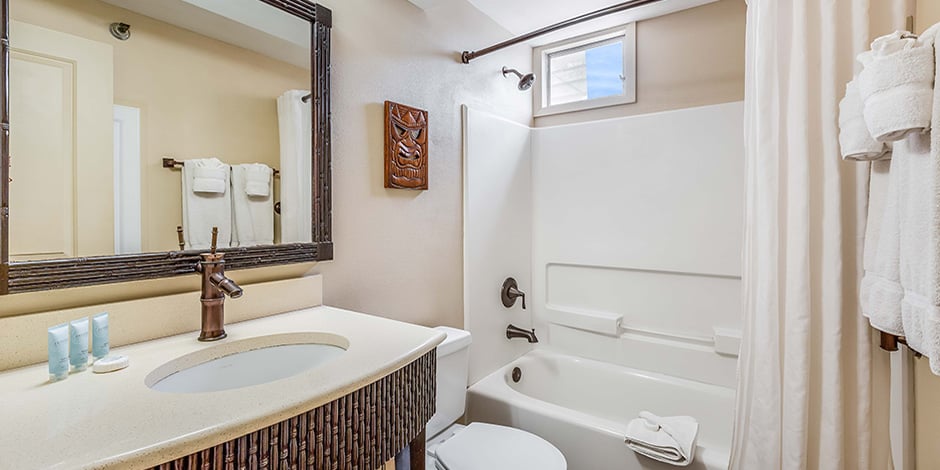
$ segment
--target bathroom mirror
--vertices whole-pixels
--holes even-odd
[[[200,253],[209,250],[212,227],[218,227],[218,249],[226,254],[227,269],[232,269],[333,259],[330,232],[330,10],[306,0],[2,0],[2,81],[0,165],[0,294],[34,291],[165,277],[193,273]]]

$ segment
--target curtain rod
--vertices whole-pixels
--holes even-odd
[[[463,51],[461,55],[461,62],[467,64],[474,59],[516,44],[568,27],[615,13],[658,2],[663,0],[630,0],[585,14],[560,22],[502,42],[486,48],[476,51]]]

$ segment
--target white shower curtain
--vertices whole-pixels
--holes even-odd
[[[280,239],[281,243],[311,242],[312,238],[312,114],[310,102],[304,102],[302,98],[310,93],[304,90],[290,90],[281,95],[277,101],[280,149]]]
[[[864,232],[868,164],[844,163],[839,159],[837,113],[845,83],[852,78],[855,55],[869,46],[869,33],[886,34],[879,24],[892,17],[890,28],[899,27],[896,18],[903,18],[904,0],[842,0],[748,0],[747,21],[745,116],[747,182],[744,263],[745,340],[742,344],[731,469],[743,470],[838,469],[882,470],[891,468],[888,432],[888,355],[874,351],[870,329],[859,313],[857,300],[862,236]]]

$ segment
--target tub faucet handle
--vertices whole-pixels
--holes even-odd
[[[521,298],[522,302],[522,309],[526,309],[525,296],[527,295],[522,291],[518,289],[518,285],[515,279],[510,277],[504,281],[501,291],[501,299],[504,306],[508,308],[512,307],[514,305],[517,298]]]

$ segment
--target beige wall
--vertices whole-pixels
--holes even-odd
[[[510,35],[463,0],[439,0],[426,12],[403,0],[326,0],[322,3],[334,10],[334,139],[333,235],[336,242],[335,261],[317,266],[324,275],[324,303],[426,325],[463,326],[462,206],[462,145],[460,104],[465,102],[527,124],[531,115],[530,95],[516,90],[516,81],[500,76],[501,66],[529,63],[531,50],[523,45],[462,65],[456,59],[460,50],[485,47]],[[395,101],[429,110],[429,190],[419,192],[383,188],[383,100]]]
[[[180,159],[215,156],[229,163],[262,162],[277,168],[279,157],[276,98],[287,89],[309,87],[309,71],[95,0],[11,0],[11,13],[14,19],[113,45],[114,51],[114,103],[141,108],[142,122],[142,227],[144,251],[164,251],[177,249],[176,227],[181,221],[180,172],[161,168],[162,156],[170,156]],[[113,20],[132,24],[131,38],[125,42],[112,37],[107,27]]]
[[[547,126],[617,117],[742,100],[744,96],[745,23],[746,5],[744,0],[722,0],[717,2],[637,23],[637,99],[636,103],[535,118],[535,126]]]
[[[440,0],[435,8],[425,12],[405,0],[330,0],[323,3],[334,11],[333,52],[333,219],[336,262],[232,272],[230,276],[242,283],[292,278],[314,271],[324,272],[324,303],[424,324],[462,326],[462,140],[459,103],[468,103],[529,124],[531,113],[529,94],[517,92],[513,80],[503,78],[499,72],[501,65],[528,63],[531,51],[523,45],[465,65],[456,62],[458,50],[482,47],[510,36],[464,0]],[[383,101],[388,99],[430,110],[430,190],[422,192],[383,189]],[[0,298],[0,317],[189,291],[199,288],[197,275],[178,278],[41,293],[19,294]],[[107,35],[107,24],[119,18],[87,19]],[[143,19],[132,27],[137,40],[142,34]],[[36,0],[13,0],[14,5]],[[56,4],[61,8],[70,1],[60,0]]]

